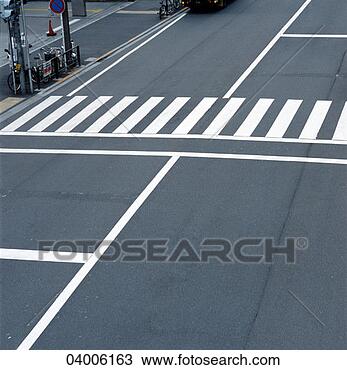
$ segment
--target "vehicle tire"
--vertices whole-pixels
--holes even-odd
[[[174,5],[174,7],[177,11],[181,6],[181,0],[175,0],[173,1]]]
[[[219,0],[218,7],[218,9],[224,9],[226,6],[226,0]]]
[[[190,8],[192,12],[194,12],[198,10],[198,7],[195,1],[193,0],[191,0],[189,7]]]

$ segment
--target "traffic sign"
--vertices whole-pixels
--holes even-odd
[[[57,13],[55,14],[60,14],[64,12],[65,8],[65,1],[63,0],[50,0],[49,6],[52,12]]]

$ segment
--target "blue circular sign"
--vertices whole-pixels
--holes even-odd
[[[60,14],[64,12],[65,8],[65,1],[63,0],[50,0],[49,6],[53,13]]]

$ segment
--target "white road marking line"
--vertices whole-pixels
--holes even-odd
[[[167,29],[171,27],[180,20],[187,14],[183,13],[156,33],[140,44],[133,49],[128,52],[111,64],[82,84],[77,88],[68,94],[67,96],[71,96],[75,94],[79,91],[84,88],[92,82],[111,69],[120,63],[131,55],[138,50],[167,30]]]
[[[118,14],[131,14],[148,15],[157,15],[158,13],[158,11],[156,10],[121,10],[116,13]]]
[[[28,154],[61,155],[84,155],[115,156],[128,156],[151,157],[195,158],[218,159],[243,160],[264,161],[287,162],[322,164],[328,164],[347,165],[347,159],[335,158],[306,157],[290,156],[264,155],[243,154],[225,153],[201,152],[187,152],[163,151],[119,150],[92,150],[58,149],[36,149],[0,148],[0,153],[7,154]],[[109,236],[105,238],[109,240]]]
[[[85,99],[88,97],[86,96],[76,96],[58,108],[38,123],[31,128],[30,127],[29,132],[41,132],[60,118],[80,103]]]
[[[190,97],[178,97],[167,107],[166,107],[164,111],[160,113],[158,117],[152,121],[150,125],[141,133],[145,134],[155,134],[159,132],[171,118],[172,119],[178,112],[190,99]]]
[[[151,97],[142,105],[128,118],[118,127],[112,132],[117,133],[128,133],[158,105],[164,98],[165,97]]]
[[[167,139],[172,140],[176,139],[197,140],[213,140],[236,141],[263,142],[268,142],[284,144],[290,143],[297,144],[307,144],[330,145],[347,145],[347,141],[334,140],[330,139],[314,139],[283,138],[257,137],[253,136],[249,137],[237,137],[230,135],[218,135],[214,136],[201,134],[188,134],[184,135],[162,134],[144,134],[140,133],[126,134],[102,133],[96,133],[74,132],[67,133],[45,132],[40,132],[36,133],[32,132],[0,132],[0,136],[25,136],[32,137],[30,136],[41,137],[80,137],[109,138],[118,139],[116,138],[139,139],[139,138],[146,139]]]
[[[333,101],[317,101],[300,135],[299,139],[313,139],[317,138],[320,129],[327,115],[331,105]]]
[[[69,21],[69,25],[75,24],[77,22],[81,20],[79,19],[74,19]],[[62,26],[59,26],[53,29],[55,30],[53,31],[57,32],[61,30],[62,28]]]
[[[68,132],[72,131],[72,130],[86,119],[98,109],[101,107],[108,101],[113,97],[111,96],[100,96],[98,98],[83,109],[59,128],[55,131],[58,132]]]
[[[26,337],[21,343],[18,348],[20,350],[26,350],[31,348],[32,346],[51,322],[56,316],[60,310],[79,286],[101,257],[106,251],[110,245],[117,237],[150,195],[174,165],[180,157],[171,157],[140,194],[110,231],[104,240],[88,260],[80,269],[59,295]]]
[[[52,105],[53,104],[57,101],[63,97],[61,96],[50,96],[34,107],[14,121],[2,129],[1,131],[14,131],[36,116],[45,109]]]
[[[333,140],[341,140],[346,141],[347,139],[347,102],[346,102],[343,109],[338,122],[333,136]]]
[[[74,27],[69,31],[72,33],[79,31],[84,28],[90,26],[90,25],[99,21],[107,17],[121,9],[122,9],[131,5],[131,4],[132,3],[128,2],[120,5],[116,5],[109,8],[110,10],[107,9],[97,14],[91,18],[87,22],[80,25],[76,27]],[[53,37],[51,41],[44,42],[46,47],[51,44],[63,38],[62,35],[60,36]],[[40,50],[41,48],[41,42],[40,45],[38,46],[34,45],[32,50],[31,48],[31,53],[33,53]],[[154,28],[158,26],[157,24],[144,31],[143,34],[146,33]],[[0,65],[1,68],[3,66],[9,63],[7,62],[5,63]],[[165,20],[159,23],[165,22],[167,21]],[[129,42],[127,42],[123,44],[127,44]]]
[[[84,59],[84,61],[89,63],[90,62],[94,62],[98,59],[95,57],[91,57]]]
[[[347,38],[347,35],[345,34],[285,34],[281,36],[284,38],[343,38],[341,39]]]
[[[292,121],[303,101],[300,100],[288,99],[281,111],[272,125],[266,136],[267,137],[283,137]]]
[[[236,136],[251,136],[254,131],[259,124],[274,101],[274,99],[259,99],[259,100],[249,114],[245,120],[234,134]]]
[[[4,248],[0,248],[0,259],[13,260],[37,261],[42,262],[50,262],[73,263],[77,263],[84,264],[93,253],[72,252],[62,251],[32,250],[20,249]]]
[[[307,0],[282,28],[259,55],[239,78],[227,92],[222,98],[230,98],[232,95],[248,77],[268,53],[279,40],[307,7],[311,2],[313,0]]]
[[[127,96],[123,98],[112,107],[104,114],[99,118],[90,126],[86,129],[85,133],[96,133],[100,132],[103,128],[115,118],[138,98],[138,96]]]
[[[189,133],[191,130],[196,124],[207,112],[217,100],[219,98],[205,97],[199,103],[191,112],[179,125],[173,132],[173,134],[183,135]]]
[[[206,135],[215,136],[219,134],[224,128],[239,109],[245,100],[245,98],[231,98],[214,119],[204,132],[203,134]]]

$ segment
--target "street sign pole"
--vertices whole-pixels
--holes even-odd
[[[61,21],[63,40],[63,44],[66,55],[66,61],[67,65],[69,65],[71,60],[71,47],[72,49],[71,36],[70,31],[69,22],[68,3],[64,0],[50,0],[49,6],[52,11],[53,12],[61,15]]]
[[[14,89],[14,93],[15,95],[17,94],[16,87],[16,79],[15,75],[14,58],[15,53],[14,48],[14,44],[11,26],[11,22],[8,22],[8,26],[9,42],[9,46],[11,58],[11,64],[12,62],[11,68],[12,80]]]
[[[65,3],[65,8],[62,14],[61,13],[62,24],[62,28],[64,45],[64,49],[66,53],[66,59],[67,65],[69,65],[71,61],[71,47],[72,49],[71,38],[69,22],[68,5],[69,4]]]
[[[20,28],[19,17],[19,11],[16,11],[16,13],[13,19],[9,20],[9,23],[11,23],[11,35],[12,33],[14,39],[17,56],[17,61],[20,66],[19,74],[20,88],[20,92],[24,94],[26,93],[26,89],[27,83],[25,69],[25,61],[23,48],[22,39]],[[14,92],[16,95],[16,86],[14,86]]]
[[[26,22],[24,14],[24,4],[23,0],[21,0],[21,13],[23,29],[23,49],[24,53],[25,70],[27,71],[26,78],[26,91],[32,94],[34,92],[32,80],[32,75],[30,58],[29,49],[29,45],[27,37],[26,26]]]

